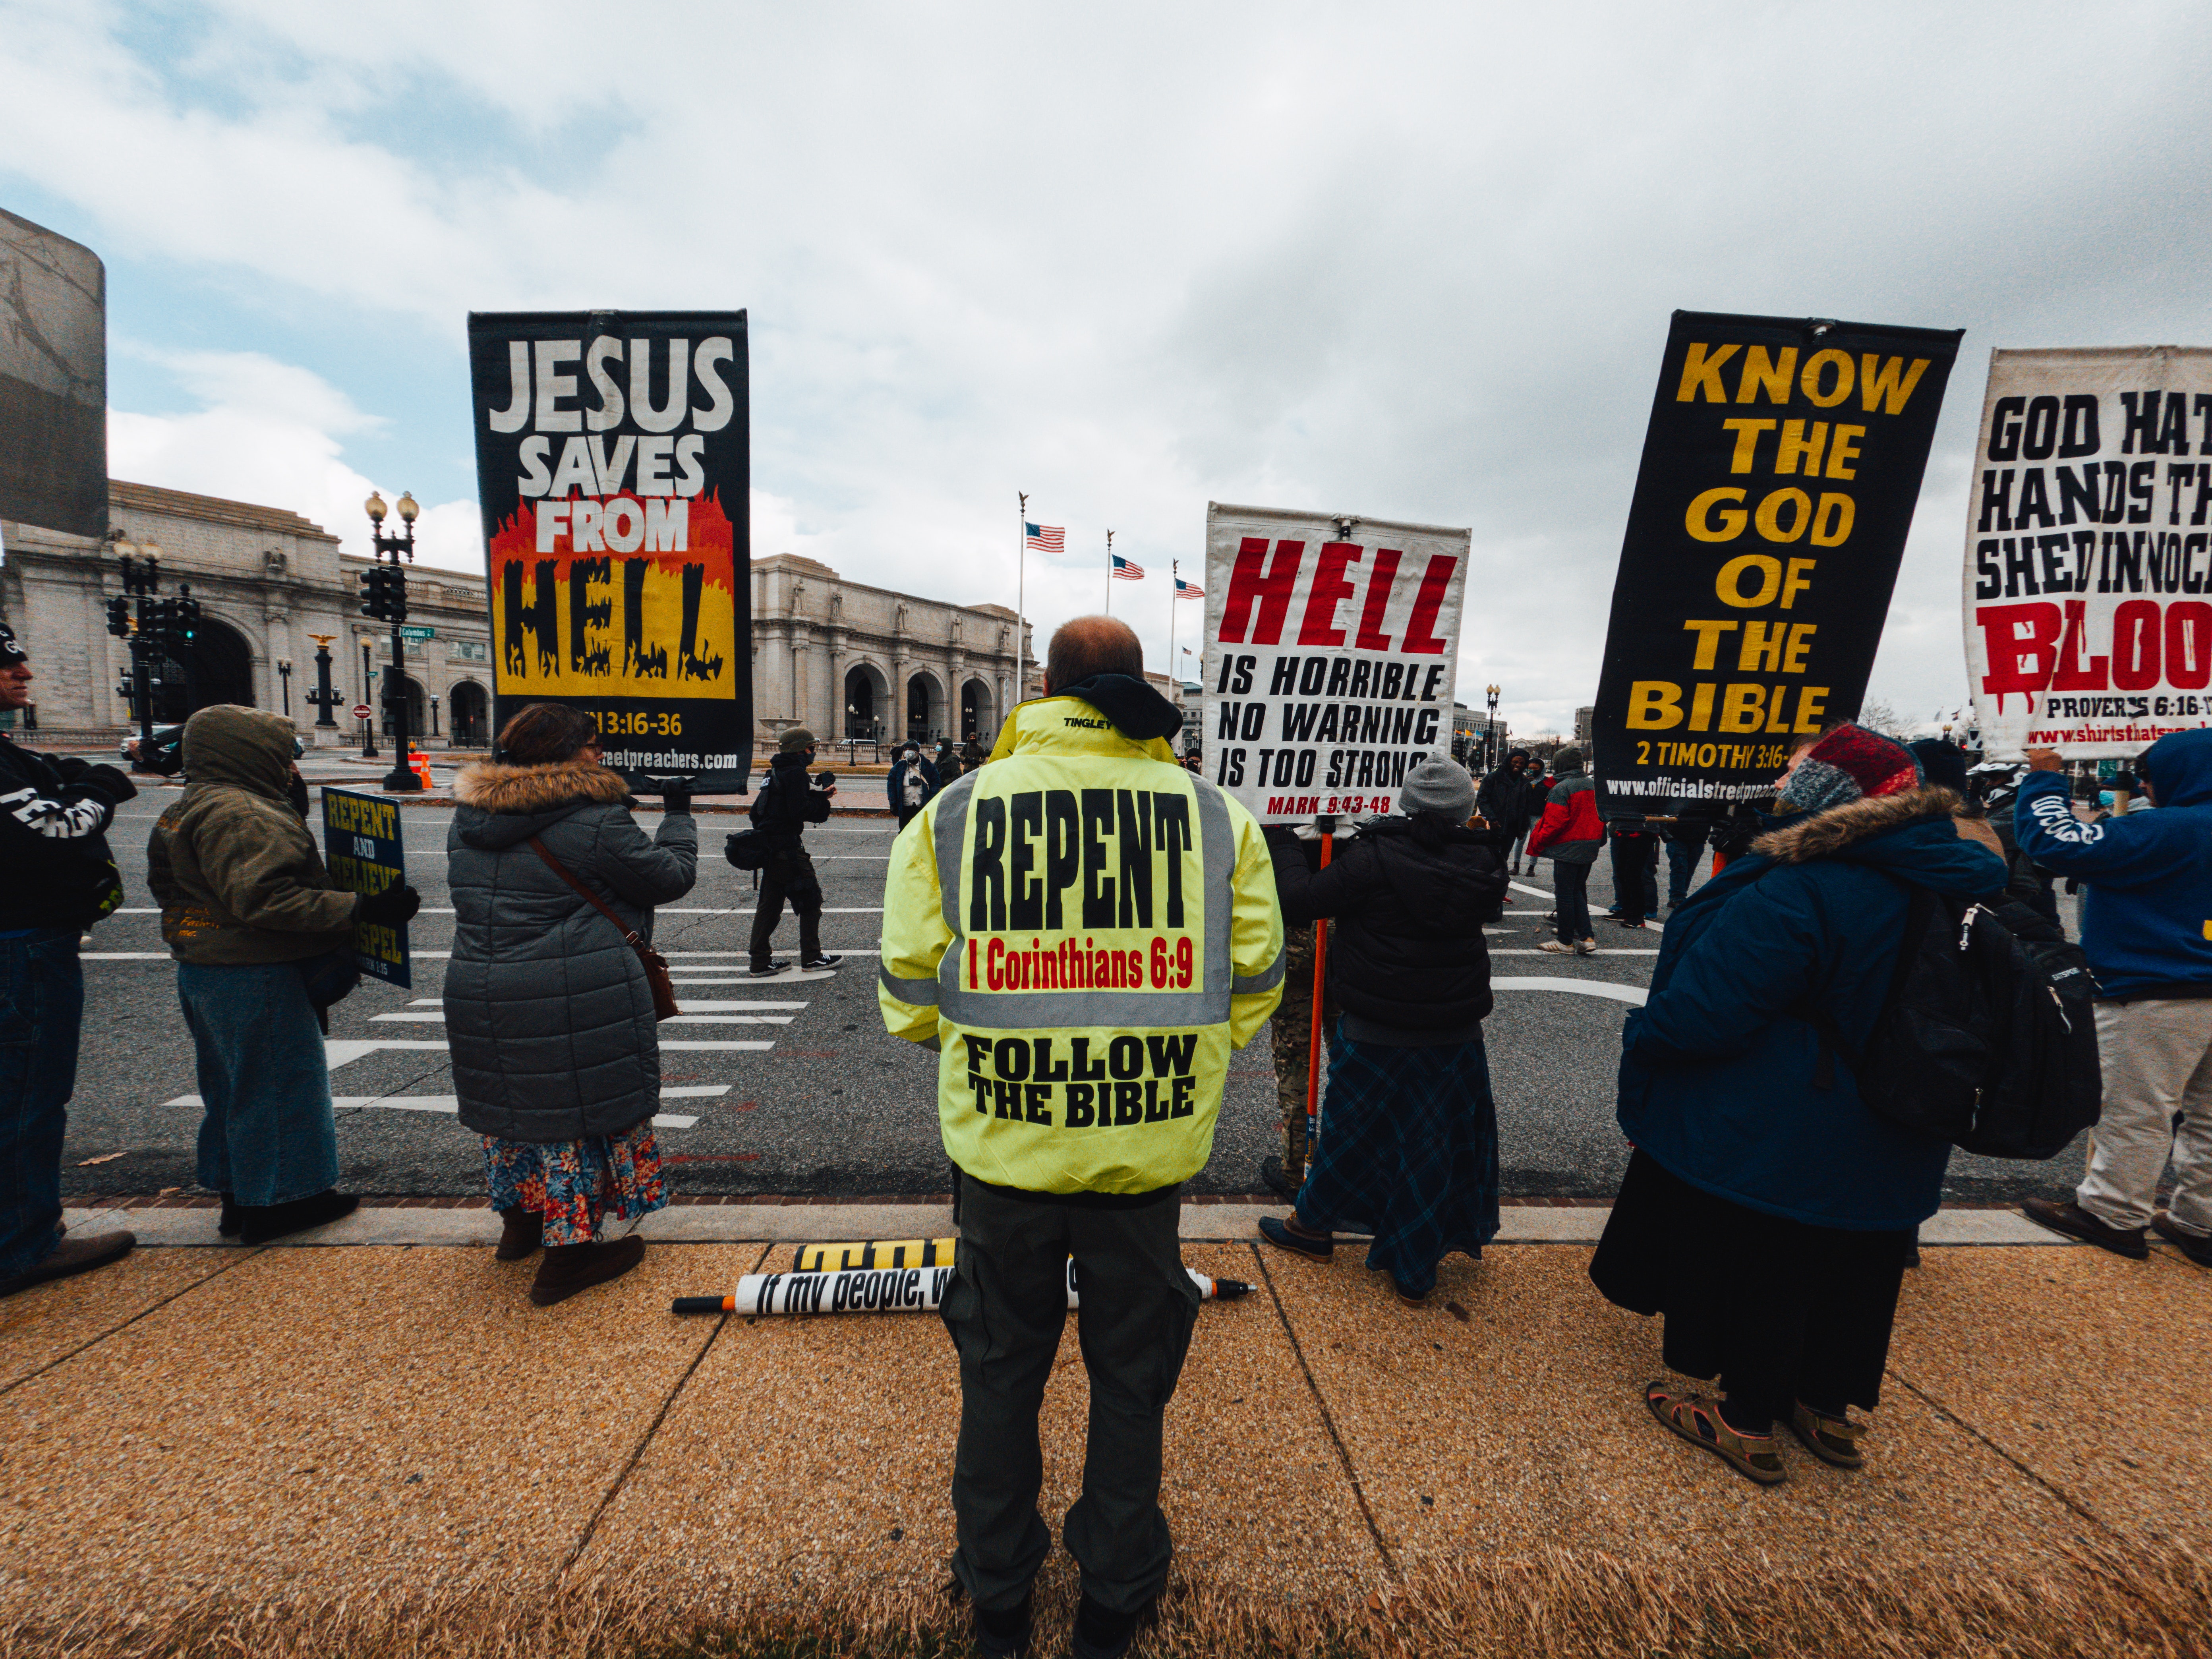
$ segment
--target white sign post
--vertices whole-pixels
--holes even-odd
[[[1207,775],[1266,823],[1308,821],[1318,815],[1370,816],[1391,811],[1409,765],[1425,751],[1449,754],[1462,609],[1472,531],[1327,514],[1208,503],[1205,699],[1201,739]]]

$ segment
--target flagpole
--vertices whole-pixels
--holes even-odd
[[[1178,704],[1181,697],[1181,677],[1177,667],[1175,649],[1176,614],[1174,607],[1179,598],[1179,561],[1171,560],[1170,607],[1170,643],[1167,668],[1170,678],[1176,686]]]
[[[1018,491],[1018,594],[1016,651],[1017,665],[1014,701],[1018,703],[1024,700],[1026,696],[1025,653],[1024,643],[1025,562],[1027,537],[1026,493]]]
[[[1109,528],[1106,532],[1106,547],[1109,556],[1108,563],[1105,614],[1110,615],[1111,591],[1111,581],[1113,578],[1113,557],[1111,550],[1114,532]]]

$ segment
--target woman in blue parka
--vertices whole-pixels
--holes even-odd
[[[1626,1018],[1617,1115],[1635,1151],[1589,1273],[1607,1300],[1644,1315],[1664,1315],[1663,1359],[1677,1373],[1721,1382],[1718,1400],[1654,1382],[1644,1399],[1659,1422],[1764,1485],[1787,1478],[1772,1431],[1778,1418],[1823,1462],[1853,1469],[1863,1462],[1846,1407],[1875,1406],[1903,1273],[1917,1226],[1937,1210],[1950,1144],[1879,1118],[1861,1101],[1847,1064],[1821,1061],[1821,1039],[1796,1008],[1826,1007],[1855,1051],[1867,1042],[1898,964],[1911,884],[1968,899],[1996,900],[2006,881],[2003,860],[1954,827],[1954,793],[1924,786],[1911,755],[1896,742],[1844,723],[1802,745],[1781,780],[1777,818],[1751,848],[1670,915],[1647,1004]]]

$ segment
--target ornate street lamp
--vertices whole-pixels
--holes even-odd
[[[1496,718],[1502,689],[1493,683],[1486,687],[1487,714],[1485,733],[1485,772],[1496,769],[1498,761],[1496,752]]]
[[[288,721],[292,718],[289,683],[294,664],[289,659],[281,658],[274,664],[281,682],[283,713]]]
[[[372,544],[377,562],[360,576],[363,588],[363,613],[390,623],[392,662],[384,684],[384,700],[392,738],[395,767],[383,780],[383,787],[392,792],[419,792],[422,786],[410,763],[402,625],[407,615],[404,570],[401,556],[411,565],[415,541],[413,526],[420,509],[410,493],[403,493],[395,507],[403,526],[399,535],[385,536],[381,528],[388,509],[380,494],[373,491],[363,506],[372,523]]]

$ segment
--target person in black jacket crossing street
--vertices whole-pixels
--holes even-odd
[[[804,727],[793,727],[782,732],[769,774],[750,809],[752,823],[768,845],[767,855],[761,866],[758,902],[750,945],[750,973],[757,977],[783,972],[788,964],[772,957],[772,939],[787,900],[799,921],[801,967],[807,969],[833,969],[842,958],[823,955],[818,932],[823,896],[813,864],[802,842],[805,826],[827,821],[835,787],[816,788],[807,772],[817,752],[815,736]]]
[[[106,1265],[128,1253],[136,1241],[127,1230],[62,1237],[59,1173],[69,1099],[75,1083],[83,999],[79,942],[83,929],[113,910],[122,897],[120,878],[104,837],[115,808],[137,792],[117,768],[38,755],[0,737],[0,1296]],[[0,624],[0,710],[27,707],[33,672],[10,629]]]

